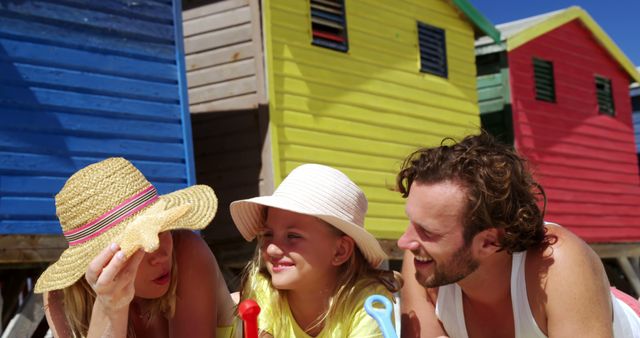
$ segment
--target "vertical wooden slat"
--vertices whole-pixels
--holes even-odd
[[[631,89],[630,95],[631,99],[632,111],[632,119],[634,127],[635,134],[636,148],[636,152],[638,153],[639,167],[640,165],[640,86],[636,85]]]
[[[181,0],[174,0],[173,13],[174,25],[175,47],[177,70],[177,79],[179,87],[180,102],[181,102],[180,108],[182,128],[182,137],[184,148],[184,155],[187,177],[187,185],[192,185],[196,183],[196,176],[192,134],[189,107],[188,86],[186,78],[185,56],[183,40],[182,9]]]
[[[256,72],[257,92],[258,105],[266,105],[268,102],[266,87],[267,87],[265,73],[264,56],[265,54],[263,50],[263,37],[262,28],[260,24],[262,21],[260,7],[260,0],[250,0],[251,20],[254,24],[252,26],[252,42]]]

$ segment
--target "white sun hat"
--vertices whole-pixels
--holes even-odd
[[[378,267],[387,256],[374,236],[364,229],[364,220],[368,205],[367,199],[361,189],[343,173],[336,169],[324,165],[314,164],[304,164],[294,169],[282,182],[272,196],[264,196],[231,202],[230,212],[234,222],[242,235],[248,241],[252,241],[262,228],[265,216],[264,207],[272,207],[316,217],[330,224],[352,238],[371,266]]]

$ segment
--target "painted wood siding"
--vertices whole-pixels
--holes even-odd
[[[640,154],[640,87],[636,87],[632,89],[630,93],[633,113],[632,114],[633,121],[635,134],[636,148],[637,153]]]
[[[194,180],[189,113],[180,105],[185,92],[181,41],[176,45],[176,35],[181,36],[181,27],[173,24],[180,21],[180,2],[144,0],[136,1],[52,1],[8,1],[0,5],[0,147],[0,234],[50,234],[59,233],[53,197],[72,173],[85,166],[111,156],[124,156],[130,160],[164,193],[185,187]]]
[[[503,110],[505,105],[509,103],[508,90],[509,83],[508,82],[508,72],[499,72],[493,74],[483,75],[478,77],[478,96],[479,106],[481,114],[495,112]]]
[[[513,144],[513,131],[512,112],[509,91],[509,84],[508,69],[504,69],[497,73],[478,76],[478,96],[482,128],[506,144]]]
[[[226,0],[183,11],[185,46],[190,107],[191,113],[248,109],[257,107],[259,103],[265,103],[262,43],[260,32],[260,17],[258,0]]]
[[[489,54],[479,55],[475,58],[478,69],[477,85],[478,87],[478,100],[480,112],[482,128],[495,136],[504,143],[513,144],[513,137],[512,114],[510,97],[509,72],[506,62],[506,52],[499,52]]]
[[[369,200],[369,210],[365,226],[379,238],[397,239],[407,226],[403,199],[394,191],[395,177],[405,156],[421,146],[436,145],[446,136],[458,137],[478,130],[480,122],[477,101],[474,55],[474,39],[472,27],[445,1],[417,0],[399,2],[367,1],[346,1],[346,17],[349,40],[349,51],[345,53],[311,45],[309,2],[303,1],[266,0],[264,4],[269,92],[270,123],[276,185],[293,169],[302,163],[315,162],[333,166],[343,171],[363,188]],[[417,20],[446,30],[448,79],[420,72],[420,58],[418,49]]]
[[[512,50],[508,55],[510,70],[516,146],[530,161],[540,182],[546,190],[548,201],[546,220],[564,225],[589,242],[640,241],[640,192],[629,97],[629,76],[593,39],[590,33],[577,22],[573,21]],[[532,60],[533,56],[553,62],[556,93],[556,103],[536,101]],[[611,78],[616,111],[615,117],[599,114],[594,79],[595,74]]]

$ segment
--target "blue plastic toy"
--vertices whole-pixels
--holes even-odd
[[[395,331],[394,326],[391,319],[393,314],[393,306],[391,302],[388,298],[378,294],[367,297],[364,306],[366,311],[369,315],[375,319],[379,326],[384,338],[396,338],[398,337]],[[374,307],[374,303],[382,303],[383,307],[382,308],[378,307]]]

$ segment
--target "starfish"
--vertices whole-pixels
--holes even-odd
[[[166,202],[161,199],[152,206],[135,217],[134,221],[130,223],[116,241],[125,255],[129,257],[140,248],[149,253],[153,252],[159,248],[159,239],[158,234],[164,231],[173,223],[190,209],[192,205],[188,204],[173,207],[165,210]]]

